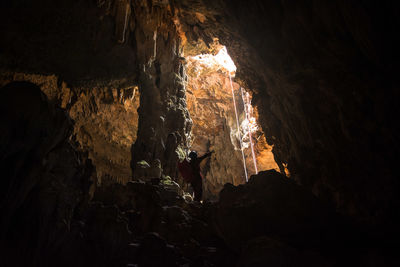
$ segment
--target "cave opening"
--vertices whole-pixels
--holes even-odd
[[[186,48],[186,65],[187,85],[186,89],[187,107],[193,123],[191,134],[190,147],[201,155],[209,151],[215,152],[210,160],[202,163],[202,167],[204,179],[204,198],[212,201],[227,182],[236,185],[245,183],[252,175],[264,170],[274,169],[280,171],[272,153],[273,145],[268,144],[263,131],[258,120],[258,110],[251,104],[252,96],[251,91],[244,88],[235,80],[236,66],[228,53],[227,48],[215,40],[209,47],[200,44]]]

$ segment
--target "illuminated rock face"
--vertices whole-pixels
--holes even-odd
[[[78,91],[77,101],[69,110],[70,117],[75,120],[74,130],[78,141],[84,150],[88,151],[90,157],[95,165],[98,179],[97,183],[103,185],[114,183],[126,183],[131,180],[130,155],[131,147],[137,137],[138,121],[139,95],[137,87],[123,89],[119,89],[107,87],[95,87],[88,90],[82,89]]]
[[[69,87],[65,82],[61,82],[57,76],[53,75],[48,75],[30,74],[6,72],[0,75],[0,86],[4,85],[12,81],[29,81],[40,86],[41,91],[54,103],[66,110],[74,122],[73,131],[81,149],[88,152],[88,155],[96,169],[97,176],[96,185],[106,185],[112,183],[125,183],[131,180],[130,155],[131,145],[135,142],[138,125],[138,115],[137,110],[139,106],[139,95],[137,87],[130,87],[123,89],[117,89],[118,84],[106,86],[99,85],[76,87]]]
[[[246,117],[244,109],[244,101],[246,101],[246,92],[236,83],[232,82],[240,127],[240,137],[236,120],[234,102],[233,102],[231,85],[228,72],[229,64],[223,65],[222,49],[216,55],[206,54],[188,57],[186,66],[188,75],[187,100],[189,112],[193,121],[191,150],[195,150],[201,155],[210,150],[214,150],[211,159],[203,162],[204,189],[206,199],[214,199],[222,188],[225,183],[240,184],[246,181],[242,155],[240,150],[240,138],[242,139],[248,177],[256,172],[253,160],[250,141],[247,135],[248,131],[244,124]],[[260,127],[252,133],[252,140],[254,147],[254,152],[258,170],[279,169],[271,152],[272,146],[268,145],[262,131]],[[251,110],[250,116],[258,116],[256,111]]]

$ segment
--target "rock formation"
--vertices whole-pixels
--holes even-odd
[[[152,1],[135,1],[134,9],[136,22],[135,32],[139,72],[139,84],[141,93],[139,119],[138,137],[133,148],[132,163],[133,174],[135,178],[148,179],[148,174],[138,178],[135,172],[137,162],[144,160],[151,165],[150,169],[159,168],[163,169],[165,174],[171,176],[177,177],[178,145],[182,149],[186,149],[191,126],[190,118],[186,108],[184,67],[182,60],[182,45],[179,36],[179,23],[176,16],[177,10],[166,1]]]

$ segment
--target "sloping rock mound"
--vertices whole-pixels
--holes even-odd
[[[220,195],[220,200],[216,212],[216,226],[226,242],[233,247],[237,249],[241,248],[247,241],[259,236],[276,236],[290,244],[308,247],[317,246],[325,236],[327,226],[334,216],[333,212],[325,206],[313,195],[287,178],[272,169],[271,171],[262,172],[258,175],[252,176],[247,185],[240,185],[236,187],[230,184],[226,184]]]
[[[294,181],[273,170],[269,170],[252,176],[247,184],[236,186],[227,183],[220,194],[220,200],[217,204],[213,213],[214,226],[227,245],[240,253],[239,266],[349,266],[371,264],[371,266],[392,266],[393,260],[398,258],[393,247],[397,233],[381,228],[374,228],[366,227],[352,218],[339,215],[332,206],[327,205],[302,186],[297,185]]]
[[[237,266],[267,266],[271,267],[280,266],[313,266],[317,267],[326,266],[331,266],[322,257],[314,253],[301,253],[296,249],[282,242],[265,236],[262,236],[257,238],[250,240],[243,249]]]

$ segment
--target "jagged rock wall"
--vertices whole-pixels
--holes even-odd
[[[134,143],[137,137],[138,121],[139,95],[137,87],[121,89],[106,87],[96,87],[88,89],[83,88],[77,90],[77,99],[75,104],[69,109],[69,114],[75,121],[74,129],[77,135],[77,139],[83,148],[89,152],[89,155],[96,167],[98,180],[98,184],[123,183],[130,181],[132,177],[131,173],[130,162],[131,157],[130,153],[132,144]]]
[[[48,98],[53,103],[59,107],[65,109],[74,122],[73,127],[75,135],[81,149],[88,152],[88,156],[96,167],[97,176],[96,185],[106,185],[112,183],[125,183],[131,180],[130,158],[131,145],[135,142],[138,124],[139,93],[137,87],[118,88],[117,81],[109,85],[96,85],[84,87],[70,87],[64,82],[54,75],[46,75],[5,72],[0,75],[0,86],[4,85],[12,81],[29,81],[39,86],[41,90]]]

